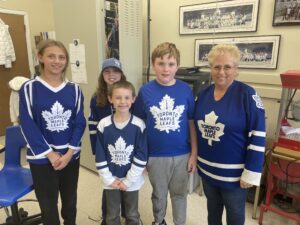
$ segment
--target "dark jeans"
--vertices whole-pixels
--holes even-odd
[[[106,198],[106,206],[107,211],[106,218],[106,224],[109,225],[120,225],[120,205],[122,200],[124,201],[125,207],[125,211],[126,225],[139,225],[140,216],[138,210],[138,191],[126,192],[127,191],[113,190],[106,190],[104,191]]]
[[[203,179],[203,188],[207,199],[208,221],[208,225],[222,225],[222,217],[224,206],[226,209],[226,217],[227,225],[244,225],[245,219],[245,206],[248,189],[244,189],[240,188],[236,189],[227,189],[212,185]]]
[[[50,164],[42,165],[34,164],[30,164],[30,167],[32,174],[35,192],[37,198],[41,209],[42,219],[44,225],[60,225],[58,209],[57,205],[59,193],[61,197],[62,206],[61,213],[65,225],[76,225],[76,218],[77,188],[79,172],[79,159],[76,160],[71,162],[62,170],[56,172]]]

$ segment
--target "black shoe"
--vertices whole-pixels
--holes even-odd
[[[102,218],[102,221],[100,225],[107,225],[104,218],[103,220]]]
[[[164,219],[161,223],[153,222],[152,221],[152,225],[167,225],[167,224]]]

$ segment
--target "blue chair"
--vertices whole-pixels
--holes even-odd
[[[26,146],[26,142],[22,134],[20,126],[14,126],[6,128],[5,151],[5,155],[4,166],[0,172],[0,207],[11,207],[11,217],[7,218],[6,223],[0,225],[30,225],[41,224],[41,218],[40,214],[35,215],[31,216],[27,216],[27,212],[25,212],[21,207],[19,210],[17,200],[24,196],[33,190],[33,183],[31,174],[30,169],[22,167],[20,162],[21,154],[21,149]]]

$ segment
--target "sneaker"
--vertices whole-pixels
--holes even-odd
[[[167,225],[167,224],[164,219],[161,223],[156,222],[152,222],[152,225]]]
[[[121,225],[126,225],[126,218],[122,217],[121,218]]]

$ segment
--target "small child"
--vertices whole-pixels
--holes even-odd
[[[141,88],[134,106],[134,114],[145,120],[147,129],[148,138],[149,158],[147,166],[150,181],[153,189],[152,198],[154,221],[151,225],[167,225],[164,219],[166,212],[168,191],[170,194],[172,203],[173,221],[175,225],[185,225],[186,219],[187,193],[188,173],[194,173],[196,168],[197,148],[196,132],[193,120],[194,104],[194,99],[191,88],[187,84],[182,81],[175,79],[175,75],[180,63],[180,55],[179,51],[174,44],[166,42],[157,46],[152,53],[152,66],[156,75],[156,79],[146,84]]]
[[[139,225],[140,216],[138,210],[138,191],[144,183],[143,172],[147,162],[147,146],[145,125],[143,121],[130,113],[130,109],[135,100],[135,90],[132,84],[126,81],[120,81],[113,84],[110,89],[108,95],[108,99],[115,109],[115,113],[102,119],[99,123],[97,127],[96,158],[96,167],[103,181],[103,187],[105,190],[107,215],[106,216],[106,225],[120,225],[120,209],[121,199],[123,198],[125,205],[125,210],[126,224],[135,225]]]

